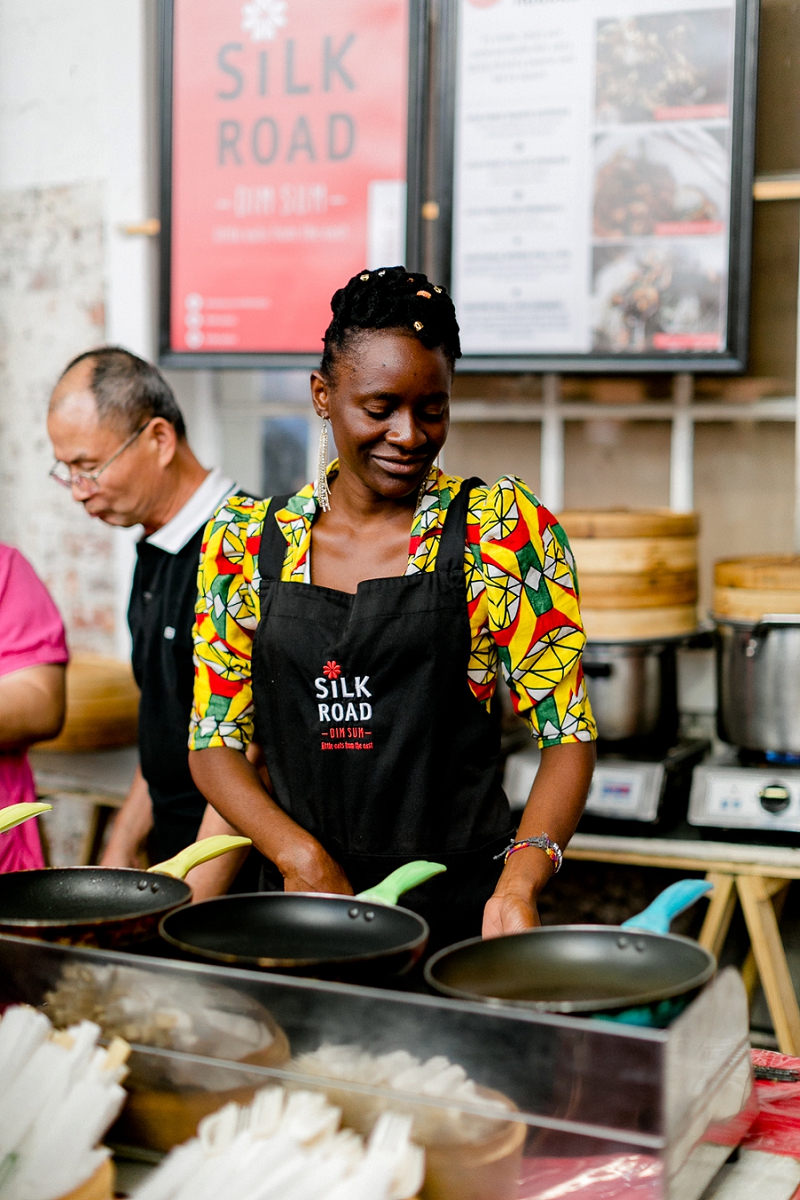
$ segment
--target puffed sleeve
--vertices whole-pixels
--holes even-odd
[[[30,564],[17,549],[4,544],[0,546],[0,676],[37,665],[66,663],[69,657],[63,624],[59,613],[47,589]]]
[[[198,593],[193,634],[195,675],[194,698],[189,731],[189,748],[193,750],[222,746],[245,751],[253,736],[253,703],[251,669],[253,639],[260,617],[257,563],[268,502],[242,497],[232,497],[225,501],[207,525],[203,538],[198,575]]]
[[[486,593],[486,620],[517,713],[529,722],[541,748],[575,741],[591,741],[598,735],[584,685],[582,655],[586,639],[581,620],[577,576],[567,537],[557,521],[521,480],[505,476],[487,491],[480,522],[480,555]]]

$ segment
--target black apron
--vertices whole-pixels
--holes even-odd
[[[345,871],[355,891],[374,885],[399,865],[420,857],[446,863],[447,872],[406,894],[401,903],[421,913],[431,924],[433,946],[480,934],[483,907],[495,888],[502,866],[493,858],[511,837],[512,821],[497,769],[500,750],[499,703],[490,714],[468,688],[467,673],[471,644],[464,565],[467,505],[474,479],[466,481],[446,513],[435,571],[363,581],[354,595],[319,586],[279,580],[287,544],[274,516],[289,497],[274,499],[267,514],[259,554],[261,618],[254,640],[252,670],[256,737],[263,750],[278,805],[318,840]],[[281,888],[280,874],[267,862],[262,878],[264,888]]]
[[[132,661],[135,678],[141,691],[138,736],[141,771],[149,787],[153,810],[153,851],[159,859],[170,857],[194,841],[205,809],[205,799],[195,786],[188,766],[188,727],[192,704],[194,678],[192,633],[197,592],[197,572],[205,523],[176,555],[141,539],[137,546],[137,563],[132,586],[128,615],[133,644]]]

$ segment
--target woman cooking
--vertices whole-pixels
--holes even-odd
[[[403,862],[424,857],[445,864],[448,871],[406,894],[403,903],[429,919],[433,947],[471,936],[522,931],[538,923],[535,900],[554,870],[581,814],[593,770],[595,727],[583,685],[581,658],[584,640],[573,561],[562,529],[522,482],[505,476],[492,486],[444,474],[436,462],[448,434],[450,388],[460,345],[455,311],[447,293],[420,275],[396,267],[361,273],[335,294],[320,367],[310,375],[314,409],[323,420],[317,481],[292,496],[262,501],[233,497],[206,527],[195,632],[196,678],[189,757],[194,780],[219,814],[249,838],[264,857],[263,888],[351,894],[374,884]],[[494,697],[501,668],[517,712],[527,720],[543,751],[539,770],[517,832],[498,777],[500,705]],[[326,469],[328,424],[340,456]],[[264,756],[260,766],[244,753],[254,739]]]

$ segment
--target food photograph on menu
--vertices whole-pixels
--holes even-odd
[[[722,233],[727,211],[729,163],[726,130],[688,126],[674,126],[668,129],[631,133],[601,134],[595,138],[594,151],[595,170],[594,183],[593,232],[596,239],[638,236],[710,235]]]
[[[709,239],[685,239],[595,248],[593,258],[593,348],[600,353],[642,353],[648,350],[663,351],[719,350],[724,337],[726,278],[718,265],[724,258],[725,248],[721,238]]]
[[[730,42],[733,30],[732,9],[722,8],[696,11],[657,13],[599,21],[597,35],[596,90],[596,115],[599,123],[635,122],[729,116],[729,88]]]

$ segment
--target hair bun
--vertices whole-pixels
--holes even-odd
[[[442,349],[452,366],[461,354],[458,324],[452,300],[442,286],[433,284],[424,273],[410,271],[401,264],[369,270],[365,268],[351,278],[346,285],[335,292],[331,300],[332,320],[325,334],[321,368],[324,374],[333,371],[335,357],[344,350],[349,339],[359,332],[393,329],[405,331],[418,339],[427,349]]]

